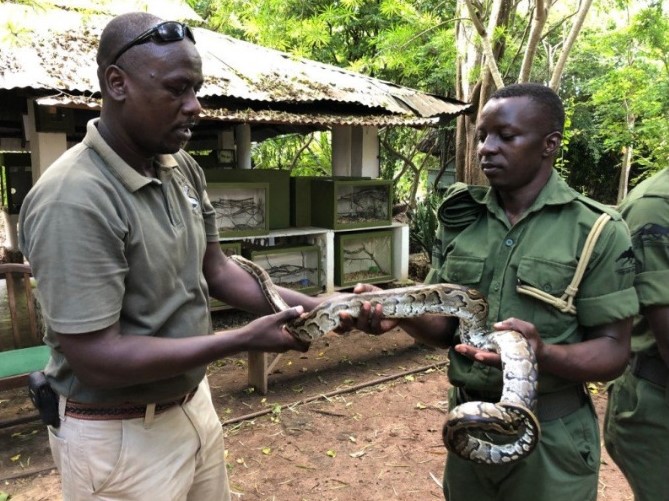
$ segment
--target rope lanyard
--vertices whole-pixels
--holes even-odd
[[[576,314],[576,308],[573,303],[579,286],[596,243],[605,225],[612,217],[608,214],[604,213],[599,216],[589,233],[584,245],[581,257],[578,263],[572,280],[560,298],[551,295],[541,290],[528,285],[517,285],[516,290],[518,293],[527,295],[553,306],[563,313]]]

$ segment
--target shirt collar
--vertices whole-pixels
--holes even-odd
[[[549,178],[536,199],[527,211],[526,215],[540,210],[547,205],[563,205],[569,203],[578,197],[578,193],[566,183],[562,177],[553,169]],[[469,190],[472,197],[479,204],[485,205],[490,212],[497,214],[503,214],[503,211],[498,202],[498,199],[493,189],[489,188],[488,190]]]
[[[97,125],[99,118],[90,120],[87,124],[87,133],[83,140],[84,144],[94,150],[101,158],[108,169],[126,188],[129,192],[134,192],[151,183],[160,183],[159,180],[147,177],[140,174],[123,160],[106,142],[98,131]],[[171,175],[172,170],[177,166],[177,162],[172,155],[167,154],[165,155],[156,155],[154,162],[161,178]]]

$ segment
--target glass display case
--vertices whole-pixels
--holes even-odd
[[[335,285],[342,287],[353,286],[359,283],[378,283],[391,281],[393,277],[393,245],[392,231],[382,230],[378,231],[356,232],[335,234],[335,258],[334,277]]]
[[[269,183],[252,183],[210,183],[207,187],[207,192],[212,205],[216,212],[216,219],[220,237],[235,237],[254,236],[267,234],[269,230],[268,208],[269,204]]]
[[[275,285],[295,290],[307,294],[317,294],[323,291],[323,283],[321,275],[321,255],[320,248],[316,245],[306,245],[302,246],[278,247],[267,247],[250,249],[245,252],[247,258],[251,260],[266,270]]]

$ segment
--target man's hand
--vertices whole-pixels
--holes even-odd
[[[539,354],[543,348],[544,344],[537,331],[535,326],[527,321],[520,320],[513,317],[496,323],[492,327],[497,331],[508,331],[506,330],[516,331],[523,335],[529,342],[538,360]],[[478,362],[494,367],[501,368],[501,358],[499,354],[494,352],[479,349],[469,345],[463,344],[459,344],[454,347],[456,351]]]
[[[249,337],[248,342],[250,351],[260,351],[281,353],[290,350],[294,350],[305,352],[309,349],[309,344],[295,338],[284,328],[285,324],[298,317],[305,311],[301,305],[278,313],[263,316],[247,324],[244,329]]]
[[[353,329],[357,329],[370,334],[382,334],[396,327],[399,322],[397,319],[387,319],[383,317],[382,304],[373,304],[369,302],[364,302],[357,319],[344,312],[340,312],[340,326],[334,331],[340,334],[347,332]],[[356,294],[383,290],[370,284],[357,284],[353,291]]]

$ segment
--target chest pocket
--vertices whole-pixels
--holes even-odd
[[[477,286],[481,281],[483,274],[485,259],[471,256],[457,256],[449,255],[441,269],[440,274],[443,280],[447,283],[472,286]]]
[[[576,316],[576,308],[574,302],[575,297],[596,243],[605,225],[612,218],[609,214],[603,213],[596,220],[587,237],[583,247],[581,256],[577,266],[573,268],[573,276],[568,284],[564,287],[564,291],[560,297],[556,297],[563,285],[555,288],[554,283],[561,283],[560,277],[556,277],[551,282],[551,269],[556,269],[553,262],[541,260],[537,258],[525,258],[531,261],[541,261],[547,265],[548,270],[543,273],[544,282],[543,287],[534,285],[531,278],[535,272],[534,268],[523,266],[522,259],[520,265],[523,269],[522,273],[526,278],[521,278],[521,271],[518,272],[519,283],[516,288],[518,293],[528,295],[553,306],[562,313],[568,313]],[[572,268],[568,265],[560,264],[560,267]]]
[[[577,326],[575,311],[560,309],[557,303],[570,285],[576,270],[575,266],[534,257],[525,257],[520,260],[517,275],[518,284],[516,290],[520,294],[516,297],[518,311],[522,313],[521,318],[534,324],[543,338],[552,342],[557,342],[568,338]]]
[[[573,278],[575,271],[575,266],[571,266],[563,263],[559,263],[535,257],[523,257],[520,261],[517,274],[519,285],[528,285],[553,296],[561,296]]]

